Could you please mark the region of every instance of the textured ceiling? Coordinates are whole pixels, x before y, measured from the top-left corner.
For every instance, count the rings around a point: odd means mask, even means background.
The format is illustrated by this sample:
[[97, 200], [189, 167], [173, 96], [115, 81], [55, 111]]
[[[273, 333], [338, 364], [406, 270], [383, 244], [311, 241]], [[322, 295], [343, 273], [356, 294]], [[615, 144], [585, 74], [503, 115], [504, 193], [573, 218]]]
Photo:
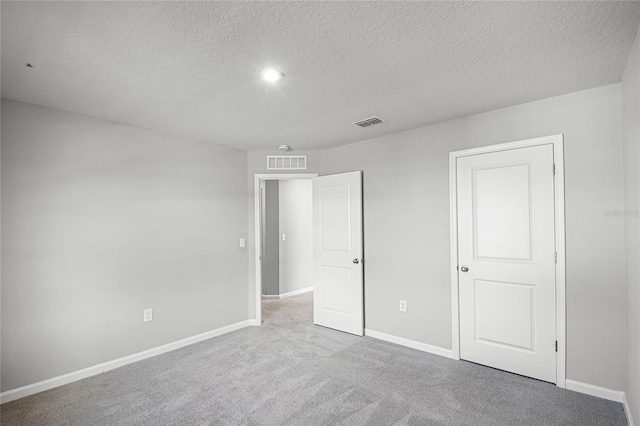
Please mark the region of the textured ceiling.
[[[640, 2], [142, 2], [1, 2], [2, 97], [74, 112], [248, 150], [273, 149], [281, 143], [299, 149], [317, 149], [341, 145], [467, 115], [575, 91], [619, 82], [640, 17]], [[260, 80], [260, 71], [270, 65], [286, 74], [278, 85], [270, 85]], [[365, 130], [350, 123], [375, 115], [388, 120]]]

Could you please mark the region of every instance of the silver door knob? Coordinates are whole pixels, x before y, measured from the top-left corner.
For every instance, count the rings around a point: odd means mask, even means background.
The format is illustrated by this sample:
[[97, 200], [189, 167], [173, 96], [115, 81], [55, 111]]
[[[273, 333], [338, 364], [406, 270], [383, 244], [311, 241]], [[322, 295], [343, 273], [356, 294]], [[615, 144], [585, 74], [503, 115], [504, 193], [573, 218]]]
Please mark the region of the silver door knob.
[[466, 272], [470, 271], [469, 270], [468, 266], [464, 265], [461, 267], [461, 271], [466, 273]]
[[355, 264], [359, 264], [359, 260], [357, 258], [353, 260], [354, 265]]

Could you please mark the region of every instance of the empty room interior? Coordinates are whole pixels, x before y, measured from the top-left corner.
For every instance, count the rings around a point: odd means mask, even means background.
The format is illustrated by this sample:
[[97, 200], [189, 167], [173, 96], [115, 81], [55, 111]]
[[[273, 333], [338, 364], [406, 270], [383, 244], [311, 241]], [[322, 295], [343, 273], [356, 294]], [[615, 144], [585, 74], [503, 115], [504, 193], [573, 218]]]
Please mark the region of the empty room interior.
[[640, 1], [406, 1], [192, 2], [1, 1], [1, 154], [0, 423], [42, 425], [210, 424], [215, 425], [640, 425]]

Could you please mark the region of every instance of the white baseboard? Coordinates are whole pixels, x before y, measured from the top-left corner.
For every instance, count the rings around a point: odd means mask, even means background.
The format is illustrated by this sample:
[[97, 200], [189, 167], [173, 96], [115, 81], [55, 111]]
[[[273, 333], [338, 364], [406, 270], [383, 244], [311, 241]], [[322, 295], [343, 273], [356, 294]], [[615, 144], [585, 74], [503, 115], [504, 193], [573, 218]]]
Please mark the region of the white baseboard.
[[131, 363], [142, 360], [168, 352], [215, 337], [253, 325], [254, 322], [260, 323], [256, 320], [246, 320], [234, 324], [213, 330], [137, 353], [76, 371], [56, 377], [0, 393], [0, 403], [5, 403], [73, 382], [108, 371], [118, 368]]
[[610, 389], [573, 380], [567, 378], [566, 383], [566, 389], [613, 401], [622, 403], [626, 414], [628, 426], [634, 426], [634, 421], [627, 399], [625, 392]]
[[613, 401], [618, 402], [622, 402], [625, 397], [625, 393], [621, 391], [614, 390], [598, 386], [569, 379], [566, 379], [566, 389]]
[[622, 401], [627, 419], [627, 422], [628, 426], [633, 426], [635, 425], [633, 417], [626, 395], [624, 392], [623, 396]]
[[313, 287], [307, 287], [305, 288], [304, 288], [285, 293], [278, 295], [262, 295], [262, 299], [265, 300], [275, 300], [282, 299], [313, 291]]
[[313, 291], [313, 287], [311, 286], [312, 287], [308, 287], [289, 292], [280, 295], [280, 299], [286, 298]]
[[453, 358], [453, 351], [449, 349], [444, 348], [427, 344], [404, 338], [368, 329], [365, 329], [365, 335], [374, 338], [419, 350], [425, 352], [449, 358]]

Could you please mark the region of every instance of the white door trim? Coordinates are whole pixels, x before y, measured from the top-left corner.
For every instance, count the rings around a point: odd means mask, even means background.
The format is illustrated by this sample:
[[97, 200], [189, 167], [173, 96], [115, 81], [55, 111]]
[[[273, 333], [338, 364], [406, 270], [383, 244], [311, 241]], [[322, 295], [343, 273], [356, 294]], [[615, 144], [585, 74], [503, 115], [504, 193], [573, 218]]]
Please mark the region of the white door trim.
[[451, 269], [452, 327], [453, 331], [452, 340], [453, 359], [460, 359], [460, 334], [458, 273], [457, 196], [457, 159], [461, 157], [494, 152], [549, 144], [553, 145], [555, 172], [554, 186], [555, 192], [555, 241], [557, 254], [556, 277], [556, 338], [558, 342], [558, 350], [556, 356], [556, 386], [566, 388], [566, 289], [565, 266], [565, 218], [563, 134], [549, 136], [470, 149], [459, 151], [451, 152], [449, 156], [450, 164], [450, 227], [451, 249]]
[[261, 240], [262, 230], [260, 198], [261, 181], [275, 180], [311, 179], [318, 176], [317, 172], [308, 174], [254, 174], [254, 182], [255, 232], [254, 237], [255, 245], [255, 316], [253, 322], [254, 325], [261, 325], [262, 321], [261, 308], [262, 295], [261, 286], [262, 277], [261, 274], [262, 270], [261, 265], [262, 247]]

